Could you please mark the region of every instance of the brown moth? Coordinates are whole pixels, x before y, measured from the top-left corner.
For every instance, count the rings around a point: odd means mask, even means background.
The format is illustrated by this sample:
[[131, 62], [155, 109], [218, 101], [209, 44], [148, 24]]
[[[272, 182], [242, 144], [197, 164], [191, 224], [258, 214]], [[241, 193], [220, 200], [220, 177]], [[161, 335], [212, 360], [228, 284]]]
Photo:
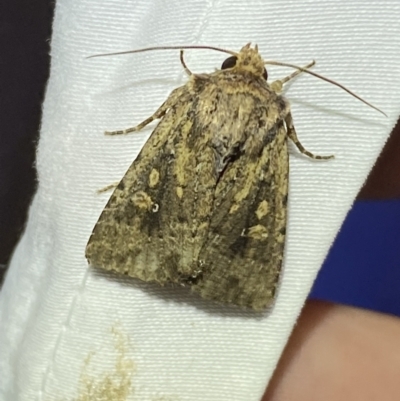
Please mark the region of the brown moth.
[[[288, 64], [264, 61], [257, 50], [247, 44], [238, 53], [211, 47], [197, 46], [189, 47], [210, 48], [231, 54], [220, 69], [210, 74], [193, 74], [186, 67], [181, 49], [181, 61], [190, 78], [186, 84], [174, 90], [154, 114], [136, 127], [108, 133], [114, 135], [138, 131], [154, 120], [161, 119], [139, 154], [115, 189], [95, 226], [86, 248], [86, 257], [91, 265], [160, 284], [175, 283], [186, 285], [206, 299], [261, 310], [272, 304], [276, 290], [284, 252], [287, 214], [289, 161], [288, 138], [292, 140], [300, 152], [314, 159], [328, 159], [334, 156], [316, 156], [305, 149], [299, 141], [293, 123], [289, 102], [280, 93], [284, 84], [302, 72], [306, 72], [332, 82], [308, 70], [314, 62], [302, 68]], [[284, 79], [268, 84], [265, 64], [286, 65], [298, 70]]]

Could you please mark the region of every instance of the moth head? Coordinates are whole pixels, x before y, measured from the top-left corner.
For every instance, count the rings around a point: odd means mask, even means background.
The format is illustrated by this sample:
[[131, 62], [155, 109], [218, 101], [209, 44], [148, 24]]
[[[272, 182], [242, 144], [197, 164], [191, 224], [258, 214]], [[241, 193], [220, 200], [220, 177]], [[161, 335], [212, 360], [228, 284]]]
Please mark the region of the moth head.
[[226, 59], [223, 63], [221, 67], [222, 70], [226, 69], [230, 69], [234, 72], [243, 73], [249, 73], [267, 80], [268, 76], [265, 66], [264, 61], [258, 52], [258, 46], [256, 45], [252, 49], [250, 42], [240, 49], [240, 52]]

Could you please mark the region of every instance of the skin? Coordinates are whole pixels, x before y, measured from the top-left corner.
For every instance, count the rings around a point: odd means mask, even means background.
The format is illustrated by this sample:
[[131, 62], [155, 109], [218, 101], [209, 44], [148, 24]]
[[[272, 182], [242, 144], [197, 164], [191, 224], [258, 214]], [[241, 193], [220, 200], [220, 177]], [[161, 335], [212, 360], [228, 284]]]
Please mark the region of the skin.
[[400, 319], [395, 317], [357, 308], [318, 301], [308, 301], [288, 343], [262, 401], [342, 401], [346, 400], [379, 401], [394, 401], [399, 399], [400, 389]]

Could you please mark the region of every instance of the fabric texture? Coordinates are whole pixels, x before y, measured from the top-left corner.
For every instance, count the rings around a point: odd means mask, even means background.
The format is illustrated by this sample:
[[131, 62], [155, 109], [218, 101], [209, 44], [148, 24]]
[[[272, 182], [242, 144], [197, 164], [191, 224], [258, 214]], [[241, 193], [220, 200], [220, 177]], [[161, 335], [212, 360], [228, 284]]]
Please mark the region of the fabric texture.
[[[116, 392], [101, 399], [180, 400], [257, 400], [261, 398], [323, 260], [351, 205], [395, 123], [400, 111], [400, 51], [399, 30], [400, 5], [398, 1], [312, 1], [298, 2], [218, 0], [211, 1], [112, 0], [58, 0], [56, 7], [52, 45], [51, 75], [47, 89], [37, 161], [39, 188], [32, 205], [26, 231], [15, 252], [0, 298], [0, 399], [13, 401], [61, 399], [76, 399], [104, 383], [130, 388], [130, 393]], [[261, 315], [205, 302], [182, 288], [163, 288], [96, 271], [88, 267], [83, 250], [110, 193], [97, 195], [97, 190], [121, 178], [154, 127], [123, 137], [105, 137], [102, 132], [133, 126], [151, 115], [173, 89], [186, 81], [177, 51], [165, 51], [92, 59], [87, 56], [157, 45], [207, 44], [238, 50], [249, 41], [257, 43], [264, 58], [305, 65], [314, 58], [318, 61], [314, 70], [347, 86], [388, 114], [387, 118], [335, 87], [310, 76], [301, 76], [287, 88], [298, 137], [307, 148], [317, 154], [335, 154], [335, 160], [317, 162], [302, 156], [291, 145], [289, 215], [284, 266], [276, 302], [272, 309]], [[206, 50], [186, 51], [186, 62], [193, 72], [210, 72], [226, 58], [223, 54]], [[292, 70], [272, 66], [269, 70], [272, 79], [285, 76]]]

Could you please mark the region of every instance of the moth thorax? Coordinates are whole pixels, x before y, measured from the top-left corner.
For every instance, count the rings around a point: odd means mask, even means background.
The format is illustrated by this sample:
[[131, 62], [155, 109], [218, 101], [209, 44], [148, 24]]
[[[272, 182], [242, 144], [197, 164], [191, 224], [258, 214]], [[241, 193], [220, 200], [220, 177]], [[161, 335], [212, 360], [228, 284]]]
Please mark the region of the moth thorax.
[[235, 70], [241, 72], [248, 72], [257, 76], [263, 76], [265, 70], [264, 61], [261, 57], [256, 49], [248, 48], [242, 48], [242, 50], [238, 53], [237, 57], [237, 61], [235, 66]]

